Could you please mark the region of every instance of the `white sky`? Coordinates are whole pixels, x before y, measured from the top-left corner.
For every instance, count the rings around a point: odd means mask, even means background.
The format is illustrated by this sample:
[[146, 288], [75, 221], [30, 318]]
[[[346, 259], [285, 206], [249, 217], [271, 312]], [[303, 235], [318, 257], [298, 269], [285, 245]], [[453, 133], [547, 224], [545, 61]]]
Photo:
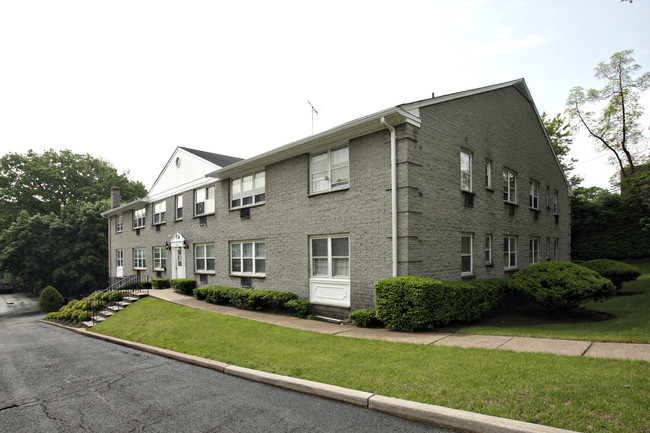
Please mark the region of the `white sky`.
[[[312, 134], [310, 100], [320, 114], [314, 117], [314, 133], [402, 103], [512, 80], [524, 77], [540, 112], [562, 113], [571, 86], [601, 87], [593, 75], [594, 67], [618, 51], [633, 48], [635, 60], [650, 72], [650, 4], [642, 0], [622, 4], [618, 0], [472, 1], [288, 1], [186, 1], [0, 0], [0, 153], [69, 149], [109, 160], [121, 172], [129, 169], [131, 178], [150, 188], [177, 145], [247, 158]], [[606, 187], [614, 169], [607, 164], [607, 155], [593, 152], [591, 142], [578, 138], [573, 155], [579, 159], [578, 172], [586, 177], [585, 185]], [[644, 126], [650, 124], [650, 95], [644, 95]]]

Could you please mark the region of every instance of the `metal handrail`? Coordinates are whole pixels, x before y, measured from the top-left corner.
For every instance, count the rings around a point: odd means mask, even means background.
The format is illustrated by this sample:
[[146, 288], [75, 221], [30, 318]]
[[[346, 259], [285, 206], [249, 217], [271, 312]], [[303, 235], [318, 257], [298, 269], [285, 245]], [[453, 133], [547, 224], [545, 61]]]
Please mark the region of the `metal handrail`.
[[[149, 281], [149, 277], [145, 275], [130, 275], [120, 279], [105, 289], [92, 293], [101, 293], [87, 303], [87, 310], [89, 318], [93, 325], [97, 322], [97, 318], [101, 311], [113, 304], [122, 300], [125, 296], [144, 293], [148, 294], [149, 288], [145, 283]], [[111, 299], [111, 294], [115, 292], [119, 292], [118, 296]]]

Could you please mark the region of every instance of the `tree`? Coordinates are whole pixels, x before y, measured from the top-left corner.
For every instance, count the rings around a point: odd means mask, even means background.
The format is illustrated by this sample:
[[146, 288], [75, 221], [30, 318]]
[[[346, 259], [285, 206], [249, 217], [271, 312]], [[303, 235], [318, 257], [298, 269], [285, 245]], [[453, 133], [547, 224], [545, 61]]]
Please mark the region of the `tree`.
[[[642, 67], [634, 62], [632, 49], [613, 54], [608, 62], [601, 62], [595, 69], [595, 77], [605, 82], [602, 90], [590, 89], [586, 91], [581, 87], [573, 87], [567, 101], [567, 112], [571, 119], [577, 121], [578, 126], [584, 127], [595, 142], [611, 152], [614, 164], [619, 166], [622, 180], [634, 173], [638, 162], [643, 156], [637, 146], [644, 138], [638, 122], [644, 111], [639, 102], [640, 93], [650, 87], [650, 72], [634, 78]], [[605, 105], [597, 115], [587, 109]]]
[[573, 141], [573, 135], [571, 130], [571, 126], [560, 113], [551, 119], [547, 118], [547, 113], [543, 112], [541, 117], [547, 134], [560, 164], [572, 187], [577, 187], [584, 179], [578, 175], [571, 175], [574, 169], [574, 165], [577, 161], [577, 159], [569, 157], [570, 147]]
[[47, 286], [42, 292], [39, 298], [38, 304], [40, 309], [43, 313], [48, 313], [57, 311], [64, 305], [65, 301], [63, 297], [55, 288], [51, 286]]
[[27, 154], [9, 153], [0, 158], [0, 207], [2, 211], [0, 218], [0, 231], [7, 228], [25, 210], [29, 217], [38, 214], [45, 215], [52, 213], [59, 215], [66, 206], [82, 203], [93, 203], [108, 198], [112, 186], [120, 186], [122, 198], [128, 201], [147, 195], [143, 183], [130, 181], [127, 177], [127, 173], [118, 174], [117, 170], [108, 161], [85, 154], [76, 154], [68, 150], [57, 152], [51, 149], [39, 155], [31, 150]]

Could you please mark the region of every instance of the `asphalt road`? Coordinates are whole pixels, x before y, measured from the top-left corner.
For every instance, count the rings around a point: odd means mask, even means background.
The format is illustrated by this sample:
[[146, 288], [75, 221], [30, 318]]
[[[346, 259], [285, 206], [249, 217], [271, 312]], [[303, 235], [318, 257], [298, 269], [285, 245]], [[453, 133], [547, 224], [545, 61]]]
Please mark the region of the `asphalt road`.
[[302, 432], [449, 432], [354, 406], [276, 388], [90, 338], [60, 328], [36, 322], [44, 315], [0, 315], [0, 432]]
[[38, 298], [29, 293], [15, 293], [11, 294], [4, 294], [0, 295], [0, 315], [11, 314], [18, 314], [39, 312], [38, 302]]

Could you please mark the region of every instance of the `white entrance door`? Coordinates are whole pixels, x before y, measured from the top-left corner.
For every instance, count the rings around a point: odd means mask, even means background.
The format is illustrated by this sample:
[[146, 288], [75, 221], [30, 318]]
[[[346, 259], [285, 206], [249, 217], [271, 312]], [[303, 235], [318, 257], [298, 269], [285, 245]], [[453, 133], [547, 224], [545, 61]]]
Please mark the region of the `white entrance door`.
[[180, 233], [176, 233], [171, 239], [170, 244], [172, 254], [172, 258], [173, 263], [172, 268], [172, 279], [182, 278], [186, 278], [186, 245], [184, 237]]

